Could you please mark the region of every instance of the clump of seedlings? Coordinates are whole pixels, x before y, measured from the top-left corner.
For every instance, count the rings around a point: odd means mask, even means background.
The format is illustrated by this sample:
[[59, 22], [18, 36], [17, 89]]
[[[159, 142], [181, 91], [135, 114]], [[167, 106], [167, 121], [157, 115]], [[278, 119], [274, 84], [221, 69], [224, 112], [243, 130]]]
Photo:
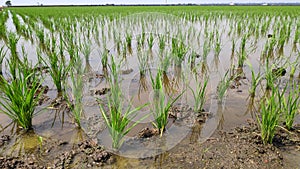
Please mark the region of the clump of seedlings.
[[264, 144], [270, 143], [271, 144], [273, 140], [280, 115], [281, 115], [281, 106], [280, 104], [283, 100], [286, 87], [281, 93], [278, 87], [273, 87], [271, 93], [270, 97], [267, 97], [262, 100], [260, 105], [261, 119], [261, 120], [257, 117], [261, 132], [261, 137]]
[[154, 127], [158, 129], [161, 137], [166, 128], [168, 121], [168, 114], [171, 107], [182, 95], [184, 92], [184, 91], [180, 94], [174, 99], [167, 100], [167, 95], [164, 93], [163, 88], [162, 75], [162, 71], [160, 70], [159, 69], [156, 76], [154, 79], [151, 75], [152, 88], [154, 92], [153, 100], [152, 105], [152, 111], [154, 116], [155, 122], [152, 123]]
[[119, 149], [124, 142], [123, 137], [135, 126], [142, 120], [147, 116], [144, 117], [130, 125], [130, 123], [137, 114], [139, 110], [147, 105], [140, 106], [134, 109], [131, 108], [130, 102], [126, 110], [122, 110], [125, 108], [125, 99], [122, 93], [119, 79], [119, 75], [120, 65], [115, 63], [114, 59], [115, 58], [111, 57], [111, 72], [107, 79], [109, 83], [110, 87], [110, 92], [107, 97], [107, 108], [104, 107], [104, 104], [101, 103], [101, 100], [99, 100], [100, 104], [99, 103], [101, 113], [104, 119], [110, 135], [112, 139], [112, 148]]
[[[57, 50], [57, 45], [56, 40], [54, 36], [52, 36], [50, 49], [48, 53], [47, 51], [46, 53], [48, 57], [43, 57], [41, 52], [39, 50], [37, 53], [39, 59], [41, 63], [45, 64], [49, 69], [50, 76], [52, 77], [53, 82], [55, 85], [57, 89], [58, 97], [61, 96], [64, 89], [63, 84], [63, 79], [66, 79], [70, 69], [72, 66], [72, 61], [70, 61], [68, 65], [66, 62], [66, 60], [64, 55], [60, 55], [61, 52]], [[62, 39], [60, 37], [60, 45], [63, 45]], [[73, 52], [69, 52], [73, 54], [75, 53]], [[62, 50], [62, 48], [59, 49]], [[74, 56], [69, 56], [72, 57]]]
[[206, 76], [203, 83], [203, 85], [200, 81], [196, 80], [196, 87], [197, 88], [193, 89], [189, 86], [189, 87], [192, 92], [195, 104], [194, 102], [194, 111], [198, 113], [202, 112], [203, 111], [203, 107], [205, 103], [206, 99], [206, 89], [208, 81], [208, 79]]
[[227, 71], [224, 76], [225, 77], [222, 77], [217, 87], [217, 95], [218, 101], [219, 103], [223, 103], [225, 95], [226, 95], [228, 89], [234, 78], [233, 78], [229, 75], [229, 71]]
[[[72, 60], [72, 67], [70, 73], [71, 78], [70, 93], [64, 92], [65, 96], [74, 118], [74, 120], [78, 127], [81, 128], [81, 118], [83, 114], [83, 101], [82, 103], [83, 95], [83, 86], [84, 80], [83, 82], [84, 69], [82, 66], [82, 60], [80, 57], [78, 52], [76, 52]], [[67, 86], [67, 79], [65, 82]]]
[[287, 99], [284, 99], [281, 103], [283, 107], [283, 111], [285, 112], [285, 125], [288, 130], [291, 130], [294, 122], [295, 117], [300, 107], [299, 106], [299, 100], [300, 87], [298, 87], [297, 89], [296, 84], [294, 84], [289, 91], [287, 97]]
[[0, 76], [2, 76], [3, 75], [2, 70], [2, 64], [7, 52], [8, 51], [4, 49], [4, 47], [3, 45], [0, 49]]
[[256, 89], [260, 82], [263, 76], [261, 76], [260, 71], [256, 76], [252, 65], [250, 62], [248, 64], [250, 68], [251, 72], [251, 86], [249, 88], [249, 93], [250, 97], [254, 98], [255, 97]]
[[1, 75], [0, 88], [3, 93], [0, 97], [1, 99], [0, 104], [2, 107], [1, 113], [2, 112], [7, 115], [21, 127], [25, 130], [30, 130], [32, 127], [32, 120], [34, 116], [37, 112], [35, 110], [36, 106], [38, 106], [41, 96], [43, 92], [38, 92], [41, 86], [41, 80], [39, 76], [35, 73], [31, 66], [31, 64], [25, 55], [21, 64], [18, 60], [12, 56], [8, 61], [9, 69], [11, 75], [10, 80], [4, 79]]

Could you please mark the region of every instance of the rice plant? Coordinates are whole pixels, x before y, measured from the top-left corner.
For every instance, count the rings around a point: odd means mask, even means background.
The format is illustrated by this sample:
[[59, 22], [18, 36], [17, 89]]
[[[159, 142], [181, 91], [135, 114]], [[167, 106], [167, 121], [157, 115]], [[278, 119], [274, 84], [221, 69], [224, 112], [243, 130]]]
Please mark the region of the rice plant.
[[261, 76], [260, 71], [256, 76], [252, 65], [250, 62], [248, 64], [250, 68], [251, 72], [251, 86], [249, 88], [249, 93], [250, 97], [253, 97], [251, 98], [255, 97], [256, 89], [261, 80], [263, 76]]
[[[35, 111], [36, 106], [38, 106], [39, 100], [43, 92], [38, 92], [40, 85], [41, 80], [35, 73], [26, 57], [25, 56], [22, 63], [16, 63], [15, 59], [8, 60], [9, 71], [13, 73], [15, 77], [12, 77], [10, 82], [1, 76], [0, 88], [3, 93], [0, 97], [1, 99], [0, 104], [2, 108], [1, 112], [7, 115], [25, 130], [30, 130], [32, 127], [32, 119], [36, 112]], [[18, 64], [18, 66], [14, 66], [14, 64]]]
[[275, 136], [276, 126], [277, 128], [279, 118], [281, 114], [279, 98], [281, 98], [282, 95], [277, 87], [273, 87], [271, 92], [272, 92], [269, 98], [264, 98], [266, 99], [262, 100], [260, 104], [261, 120], [257, 117], [261, 132], [261, 137], [264, 144], [270, 143], [271, 144], [273, 140], [274, 134]]
[[[41, 63], [45, 64], [49, 69], [50, 76], [52, 77], [53, 82], [55, 85], [57, 89], [58, 96], [61, 96], [64, 89], [63, 84], [64, 83], [63, 80], [67, 78], [68, 73], [72, 65], [72, 63], [70, 60], [69, 64], [66, 63], [65, 58], [64, 56], [61, 56], [57, 50], [57, 45], [56, 41], [54, 37], [52, 37], [52, 43], [50, 48], [52, 48], [53, 49], [48, 52], [47, 53], [48, 57], [44, 58], [39, 50], [37, 53], [38, 57]], [[63, 45], [61, 41], [60, 45]], [[75, 53], [73, 52], [72, 52], [73, 54]]]
[[222, 77], [217, 87], [217, 95], [219, 103], [222, 103], [228, 89], [231, 83], [234, 78], [231, 78], [229, 75], [229, 71], [227, 71], [224, 76], [225, 77]]
[[168, 116], [169, 110], [174, 103], [181, 97], [184, 92], [184, 91], [180, 94], [174, 99], [167, 100], [167, 97], [163, 90], [162, 73], [161, 69], [160, 71], [159, 69], [155, 78], [154, 78], [151, 76], [152, 87], [154, 92], [152, 107], [152, 111], [154, 116], [155, 122], [152, 123], [154, 127], [158, 129], [161, 137], [166, 128], [168, 121]]
[[275, 77], [274, 77], [271, 66], [269, 64], [269, 59], [267, 59], [266, 62], [265, 76], [264, 77], [266, 80], [266, 89], [269, 90], [273, 88], [274, 86]]
[[6, 57], [7, 50], [4, 49], [4, 47], [3, 45], [0, 49], [0, 77], [3, 73], [2, 72], [2, 65], [5, 55]]
[[131, 124], [129, 124], [136, 115], [138, 110], [142, 109], [145, 105], [132, 109], [130, 103], [124, 112], [123, 108], [125, 107], [124, 101], [125, 103], [125, 99], [122, 94], [121, 87], [119, 79], [119, 70], [120, 66], [116, 64], [112, 56], [111, 58], [111, 73], [109, 76], [108, 81], [110, 85], [110, 93], [107, 97], [108, 104], [108, 110], [105, 109], [103, 104], [99, 103], [101, 113], [105, 121], [106, 125], [108, 128], [110, 135], [112, 138], [112, 148], [117, 149], [119, 149], [123, 143], [124, 142], [123, 137], [135, 126], [142, 120], [147, 116], [144, 117], [130, 125]]
[[246, 43], [247, 35], [245, 35], [242, 37], [240, 49], [240, 53], [238, 55], [238, 67], [241, 68], [243, 67], [244, 63], [247, 58], [246, 50], [245, 46], [246, 48]]
[[291, 130], [293, 125], [294, 119], [300, 107], [299, 106], [299, 98], [300, 88], [295, 87], [296, 85], [295, 83], [293, 88], [288, 92], [287, 99], [283, 99], [285, 100], [280, 104], [283, 104], [283, 108], [285, 115], [285, 125], [288, 130]]
[[[66, 99], [71, 110], [72, 111], [75, 122], [80, 129], [81, 127], [81, 118], [83, 114], [83, 101], [82, 103], [83, 95], [83, 79], [84, 69], [82, 66], [83, 61], [82, 60], [79, 55], [77, 51], [75, 54], [75, 56], [72, 61], [73, 63], [73, 65], [70, 72], [71, 80], [71, 84], [70, 88], [71, 92], [69, 94], [66, 92], [64, 92]], [[65, 82], [67, 86], [67, 79]]]
[[192, 92], [194, 100], [195, 104], [194, 102], [194, 112], [200, 113], [203, 109], [204, 103], [205, 105], [206, 94], [206, 90], [208, 79], [209, 78], [205, 78], [204, 81], [204, 82], [202, 85], [200, 82], [196, 81], [196, 88], [195, 90], [193, 89], [189, 86], [189, 87]]

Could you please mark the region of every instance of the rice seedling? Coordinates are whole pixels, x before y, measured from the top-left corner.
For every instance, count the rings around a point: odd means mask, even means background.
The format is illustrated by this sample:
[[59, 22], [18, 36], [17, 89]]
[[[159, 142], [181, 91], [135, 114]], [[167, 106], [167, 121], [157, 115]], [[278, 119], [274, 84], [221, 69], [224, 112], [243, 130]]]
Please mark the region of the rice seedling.
[[149, 51], [153, 51], [152, 50], [154, 43], [154, 37], [152, 33], [151, 32], [148, 39], [147, 39]]
[[181, 97], [184, 92], [184, 91], [180, 94], [174, 99], [168, 100], [167, 99], [166, 95], [163, 90], [162, 73], [161, 69], [160, 71], [159, 69], [155, 78], [151, 77], [152, 86], [154, 93], [152, 107], [152, 111], [154, 116], [155, 122], [152, 123], [154, 127], [158, 129], [161, 137], [166, 128], [168, 121], [168, 116], [169, 110], [174, 103]]
[[184, 60], [186, 54], [188, 50], [188, 49], [182, 41], [178, 42], [178, 40], [174, 38], [172, 38], [172, 53], [174, 57], [175, 63], [177, 66], [181, 66], [181, 64]]
[[[52, 77], [53, 82], [55, 85], [57, 90], [58, 96], [61, 96], [63, 91], [64, 91], [63, 82], [64, 84], [63, 79], [66, 79], [69, 71], [72, 66], [72, 62], [70, 61], [68, 65], [66, 62], [64, 56], [59, 55], [59, 53], [57, 50], [57, 46], [56, 41], [54, 37], [52, 37], [52, 43], [50, 48], [52, 48], [53, 49], [46, 53], [48, 57], [44, 58], [39, 50], [37, 53], [38, 57], [41, 63], [45, 64], [49, 69], [50, 76]], [[69, 53], [73, 55], [74, 57], [74, 52], [72, 51], [72, 52]], [[61, 42], [60, 45], [63, 45]], [[76, 49], [71, 49], [74, 50]]]
[[109, 52], [105, 47], [104, 50], [100, 55], [103, 56], [101, 58], [102, 70], [106, 75], [108, 68], [107, 70], [108, 66], [108, 60]]
[[227, 71], [224, 76], [225, 77], [222, 77], [217, 87], [217, 95], [219, 103], [222, 103], [229, 87], [231, 83], [234, 78], [230, 77], [229, 72], [230, 71]]
[[238, 55], [238, 67], [241, 68], [244, 66], [244, 63], [247, 58], [246, 49], [245, 50], [246, 44], [246, 40], [248, 35], [245, 35], [242, 37], [240, 49], [240, 53]]
[[163, 35], [159, 35], [159, 52], [161, 56], [164, 50], [165, 50], [165, 43], [166, 45], [165, 40], [165, 36]]
[[[38, 104], [41, 97], [42, 92], [38, 92], [40, 85], [40, 79], [35, 73], [26, 57], [25, 56], [22, 63], [17, 63], [12, 59], [8, 60], [9, 70], [15, 76], [9, 81], [5, 79], [1, 76], [0, 88], [3, 93], [0, 97], [1, 99], [0, 104], [2, 108], [1, 112], [7, 115], [21, 127], [25, 130], [30, 130], [32, 127], [32, 120], [34, 115], [36, 114], [35, 109]], [[16, 63], [18, 66], [15, 66]]]
[[207, 76], [204, 80], [204, 83], [202, 84], [196, 80], [196, 88], [195, 90], [193, 89], [189, 86], [189, 87], [192, 92], [194, 100], [195, 104], [194, 102], [194, 112], [198, 113], [202, 112], [204, 104], [205, 104], [206, 98], [206, 89], [208, 80]]
[[[70, 88], [71, 92], [69, 94], [66, 92], [64, 92], [65, 96], [66, 99], [71, 110], [72, 111], [75, 122], [80, 129], [81, 127], [81, 118], [83, 114], [83, 101], [82, 103], [83, 95], [83, 78], [84, 70], [82, 66], [82, 60], [79, 55], [78, 50], [75, 54], [75, 56], [72, 61], [73, 62], [72, 65], [73, 65], [70, 72], [71, 80], [71, 84]], [[65, 82], [66, 86], [68, 84], [67, 79]]]
[[266, 80], [266, 89], [269, 90], [273, 88], [274, 86], [274, 82], [275, 78], [273, 74], [271, 66], [269, 64], [269, 59], [267, 59], [266, 63], [265, 76], [264, 76]]
[[291, 90], [288, 92], [287, 99], [284, 99], [283, 102], [280, 103], [283, 104], [283, 108], [285, 115], [285, 125], [288, 130], [291, 130], [294, 122], [295, 117], [300, 107], [299, 106], [299, 99], [300, 87], [298, 87], [297, 89], [296, 84], [294, 84]]
[[85, 68], [84, 72], [86, 73], [91, 71], [92, 68], [91, 67], [89, 63], [89, 58], [92, 51], [91, 46], [92, 45], [90, 41], [86, 41], [88, 42], [83, 43], [81, 47], [82, 52], [84, 56], [86, 65]]
[[128, 49], [129, 54], [131, 55], [133, 51], [132, 50], [132, 35], [128, 33], [126, 33], [126, 44], [127, 46], [125, 47], [128, 47], [123, 49]]
[[141, 109], [147, 105], [140, 106], [132, 110], [130, 103], [124, 112], [123, 109], [125, 106], [124, 101], [125, 103], [125, 99], [122, 94], [121, 87], [119, 80], [119, 68], [120, 66], [116, 64], [112, 56], [111, 58], [111, 73], [109, 76], [108, 81], [110, 85], [110, 93], [107, 97], [108, 105], [108, 110], [105, 109], [103, 104], [99, 103], [101, 113], [105, 121], [106, 125], [108, 128], [110, 135], [112, 139], [112, 148], [117, 149], [119, 149], [123, 143], [124, 142], [123, 137], [135, 126], [142, 120], [148, 116], [146, 116], [138, 120], [132, 124], [131, 125], [129, 124], [136, 115], [137, 112]]
[[3, 45], [0, 49], [0, 76], [2, 76], [3, 75], [2, 70], [2, 64], [7, 52], [8, 51], [4, 49], [4, 47]]
[[252, 65], [249, 61], [247, 64], [248, 64], [251, 71], [251, 86], [249, 88], [249, 93], [250, 97], [253, 97], [251, 98], [255, 97], [256, 89], [258, 85], [263, 77], [260, 73], [260, 71], [256, 76]]
[[280, 102], [279, 101], [280, 95], [282, 95], [277, 87], [273, 87], [271, 92], [272, 92], [269, 98], [264, 98], [266, 99], [262, 100], [260, 104], [261, 120], [257, 117], [261, 132], [261, 137], [264, 144], [270, 143], [271, 144], [273, 140], [280, 115], [281, 115], [280, 106], [279, 107]]
[[8, 47], [10, 50], [12, 60], [13, 59], [18, 62], [20, 62], [17, 51], [17, 44], [20, 38], [18, 37], [17, 36], [15, 33], [9, 32], [8, 37]]

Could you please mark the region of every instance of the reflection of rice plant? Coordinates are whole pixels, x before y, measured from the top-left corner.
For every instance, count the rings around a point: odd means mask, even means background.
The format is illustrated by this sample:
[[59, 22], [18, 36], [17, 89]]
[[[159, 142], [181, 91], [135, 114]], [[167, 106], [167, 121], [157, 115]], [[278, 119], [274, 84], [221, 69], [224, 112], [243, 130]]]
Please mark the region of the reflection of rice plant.
[[202, 85], [200, 82], [196, 81], [196, 89], [194, 90], [190, 87], [189, 87], [192, 92], [194, 99], [195, 102], [194, 107], [194, 111], [198, 113], [202, 111], [203, 109], [204, 103], [205, 105], [206, 93], [206, 85], [207, 87], [208, 78], [205, 78], [204, 82]]
[[158, 129], [161, 136], [165, 130], [168, 122], [168, 114], [169, 110], [174, 103], [181, 97], [183, 93], [182, 93], [175, 98], [176, 99], [171, 99], [171, 101], [167, 101], [166, 105], [165, 103], [167, 99], [166, 95], [163, 90], [162, 81], [162, 71], [160, 70], [158, 70], [157, 74], [155, 78], [155, 79], [151, 76], [152, 87], [154, 91], [153, 101], [152, 105], [153, 107], [153, 113], [155, 121], [156, 122], [153, 122], [154, 127]]
[[283, 104], [283, 109], [285, 113], [285, 124], [288, 130], [292, 130], [290, 129], [292, 128], [295, 116], [299, 108], [299, 99], [300, 87], [297, 89], [296, 85], [294, 85], [293, 89], [289, 91], [287, 98], [287, 100], [285, 100], [280, 104]]
[[264, 144], [271, 143], [275, 134], [275, 131], [277, 126], [281, 111], [280, 110], [280, 100], [278, 99], [282, 98], [278, 88], [273, 87], [271, 96], [269, 98], [265, 98], [265, 100], [262, 100], [260, 105], [261, 107], [261, 120], [258, 119], [259, 124], [261, 132], [261, 137], [263, 141]]
[[217, 93], [218, 101], [221, 102], [223, 101], [224, 97], [226, 94], [227, 90], [229, 87], [232, 81], [232, 79], [233, 79], [235, 78], [231, 78], [229, 75], [229, 71], [227, 71], [224, 76], [219, 83], [217, 87]]
[[128, 106], [128, 107], [123, 114], [124, 101], [125, 101], [121, 91], [121, 88], [118, 76], [119, 72], [119, 65], [117, 65], [112, 56], [111, 60], [112, 64], [111, 65], [111, 73], [108, 79], [111, 88], [110, 89], [110, 93], [107, 97], [108, 105], [108, 110], [105, 110], [103, 104], [100, 104], [100, 110], [103, 117], [108, 128], [110, 135], [112, 138], [112, 147], [116, 149], [120, 148], [123, 142], [123, 137], [135, 126], [142, 120], [145, 118], [145, 117], [135, 122], [131, 125], [129, 125], [132, 119], [136, 116], [136, 112], [138, 111], [146, 105], [142, 106], [141, 106], [132, 110], [131, 109], [131, 105]]
[[[35, 113], [35, 109], [43, 92], [38, 92], [40, 85], [40, 80], [31, 67], [29, 61], [28, 63], [27, 57], [24, 57], [24, 61], [21, 63], [16, 63], [15, 59], [8, 60], [9, 67], [9, 71], [15, 75], [10, 82], [5, 79], [1, 77], [0, 88], [4, 95], [0, 95], [1, 99], [0, 105], [3, 107], [2, 112], [7, 115], [13, 120], [17, 122], [23, 129], [28, 130], [32, 128], [32, 119]], [[16, 66], [11, 64], [19, 64]]]
[[83, 76], [84, 70], [82, 66], [82, 60], [77, 52], [73, 58], [72, 62], [73, 66], [70, 72], [71, 78], [71, 93], [68, 95], [66, 92], [65, 94], [67, 97], [67, 99], [66, 99], [73, 114], [74, 119], [79, 128], [81, 127], [81, 119], [83, 112], [83, 105], [82, 101], [83, 95]]

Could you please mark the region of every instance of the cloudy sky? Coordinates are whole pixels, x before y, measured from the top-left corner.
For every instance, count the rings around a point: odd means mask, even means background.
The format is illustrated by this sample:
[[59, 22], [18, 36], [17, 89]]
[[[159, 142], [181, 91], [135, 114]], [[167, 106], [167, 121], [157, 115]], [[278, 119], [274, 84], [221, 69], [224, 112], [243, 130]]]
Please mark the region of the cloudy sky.
[[[63, 4], [69, 5], [74, 4], [78, 5], [89, 4], [108, 4], [106, 3], [113, 4], [162, 4], [166, 3], [166, 0], [128, 0], [124, 1], [120, 0], [11, 0], [12, 4], [15, 5], [35, 5], [39, 4], [50, 5], [65, 5]], [[167, 0], [167, 3], [171, 4], [182, 3], [224, 3], [237, 2], [241, 3], [256, 2], [261, 3], [280, 2], [300, 2], [300, 0], [255, 0], [257, 1], [249, 0], [199, 0]], [[6, 0], [1, 0], [3, 5], [4, 4]]]

